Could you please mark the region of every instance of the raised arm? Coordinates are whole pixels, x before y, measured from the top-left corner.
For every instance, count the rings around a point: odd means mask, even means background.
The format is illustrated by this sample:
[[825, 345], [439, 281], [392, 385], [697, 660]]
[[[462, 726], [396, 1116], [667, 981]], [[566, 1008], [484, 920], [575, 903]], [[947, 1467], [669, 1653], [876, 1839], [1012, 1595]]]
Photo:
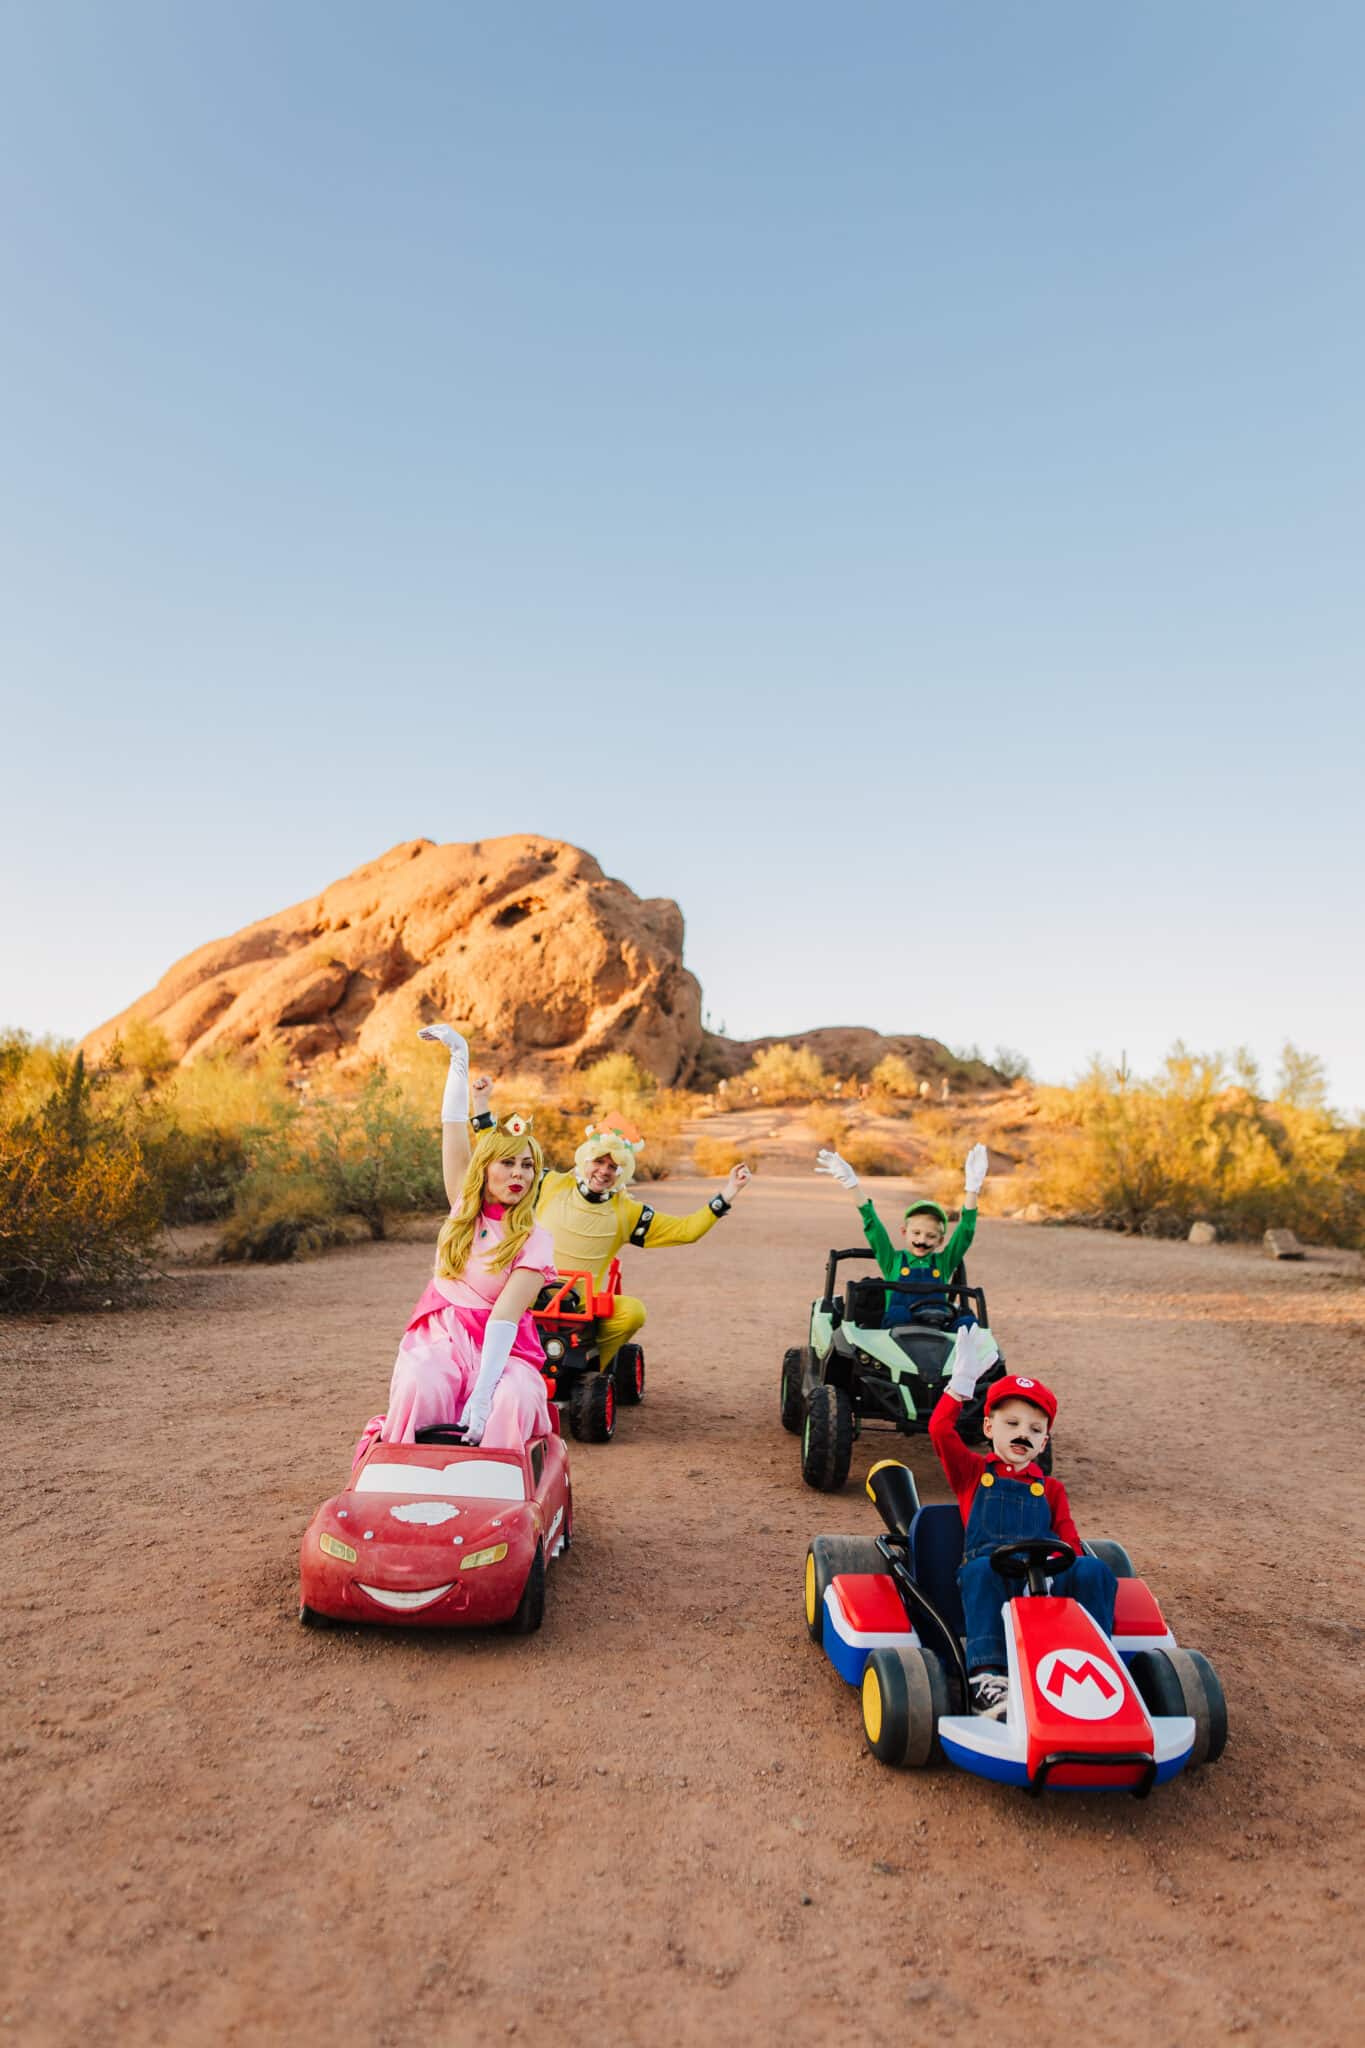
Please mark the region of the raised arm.
[[897, 1257], [889, 1235], [872, 1202], [859, 1200], [859, 1182], [855, 1170], [835, 1150], [823, 1149], [817, 1153], [816, 1172], [827, 1174], [855, 1199], [866, 1239], [876, 1259], [883, 1277], [891, 1277], [897, 1268]]
[[721, 1217], [727, 1213], [752, 1176], [749, 1168], [742, 1163], [732, 1169], [721, 1191], [695, 1212], [681, 1217], [663, 1214], [629, 1196], [622, 1205], [623, 1218], [630, 1225], [629, 1243], [649, 1249], [693, 1243], [710, 1231]]
[[[453, 1209], [458, 1201], [470, 1157], [469, 1119], [471, 1110], [467, 1041], [449, 1025], [440, 1023], [420, 1028], [418, 1039], [443, 1044], [449, 1051], [449, 1067], [441, 1108], [443, 1177], [448, 1204]], [[482, 1113], [486, 1108], [491, 1082], [487, 1076], [478, 1076], [474, 1084], [474, 1114]]]

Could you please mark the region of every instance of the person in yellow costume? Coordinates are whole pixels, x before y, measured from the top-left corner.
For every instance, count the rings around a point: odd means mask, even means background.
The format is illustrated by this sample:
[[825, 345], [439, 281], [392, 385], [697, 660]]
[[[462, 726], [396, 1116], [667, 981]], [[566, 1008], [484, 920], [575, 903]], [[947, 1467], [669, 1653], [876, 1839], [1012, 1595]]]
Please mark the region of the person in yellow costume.
[[[697, 1242], [726, 1214], [752, 1175], [744, 1163], [732, 1169], [721, 1190], [699, 1209], [683, 1217], [664, 1215], [627, 1193], [644, 1140], [619, 1121], [588, 1128], [570, 1171], [548, 1171], [542, 1177], [535, 1220], [551, 1232], [558, 1272], [591, 1271], [599, 1287], [613, 1259], [627, 1243], [647, 1249]], [[444, 1179], [452, 1208], [458, 1203], [470, 1149], [466, 1125], [477, 1134], [497, 1121], [487, 1107], [492, 1084], [486, 1074], [474, 1078], [472, 1119], [467, 1041], [451, 1026], [439, 1022], [420, 1029], [419, 1038], [444, 1044], [451, 1058], [442, 1109]], [[612, 1314], [599, 1324], [600, 1365], [607, 1371], [621, 1347], [641, 1329], [647, 1316], [641, 1300], [621, 1295]]]
[[[536, 1212], [537, 1222], [551, 1232], [558, 1271], [589, 1270], [600, 1287], [612, 1260], [628, 1244], [648, 1249], [694, 1243], [708, 1233], [730, 1208], [751, 1177], [746, 1164], [733, 1168], [719, 1193], [688, 1216], [671, 1216], [657, 1211], [628, 1193], [643, 1140], [618, 1121], [588, 1126], [570, 1171], [547, 1171], [543, 1177]], [[607, 1371], [623, 1344], [636, 1336], [647, 1318], [644, 1303], [621, 1294], [612, 1313], [598, 1324], [601, 1368]]]

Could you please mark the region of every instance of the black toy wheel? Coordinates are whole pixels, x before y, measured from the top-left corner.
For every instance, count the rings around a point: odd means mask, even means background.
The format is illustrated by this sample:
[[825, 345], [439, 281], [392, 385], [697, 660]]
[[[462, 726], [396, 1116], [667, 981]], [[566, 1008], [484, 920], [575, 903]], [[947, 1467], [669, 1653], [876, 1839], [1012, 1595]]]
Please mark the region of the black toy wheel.
[[1226, 1745], [1229, 1724], [1223, 1688], [1209, 1660], [1196, 1650], [1140, 1650], [1128, 1660], [1129, 1673], [1148, 1711], [1155, 1715], [1189, 1715], [1195, 1722], [1195, 1739], [1190, 1758], [1191, 1767], [1217, 1760]]
[[821, 1383], [812, 1388], [806, 1407], [802, 1441], [802, 1478], [809, 1486], [822, 1491], [835, 1491], [843, 1486], [847, 1478], [851, 1460], [853, 1440], [853, 1410], [847, 1391], [837, 1386]]
[[332, 1617], [323, 1614], [305, 1604], [299, 1604], [298, 1619], [301, 1626], [312, 1628], [328, 1628], [335, 1626]]
[[1097, 1539], [1085, 1543], [1085, 1549], [1094, 1557], [1108, 1564], [1116, 1578], [1134, 1578], [1136, 1574], [1130, 1557], [1124, 1546], [1116, 1541], [1108, 1539]]
[[538, 1542], [528, 1576], [517, 1608], [506, 1625], [508, 1633], [531, 1634], [541, 1627], [544, 1616], [546, 1577], [545, 1559], [542, 1544]]
[[569, 1419], [572, 1436], [582, 1441], [605, 1442], [613, 1438], [616, 1420], [616, 1393], [613, 1374], [600, 1372], [585, 1375], [574, 1384], [569, 1397]]
[[918, 1768], [942, 1758], [937, 1733], [939, 1716], [950, 1712], [948, 1679], [940, 1659], [932, 1652], [915, 1645], [905, 1649], [882, 1647], [871, 1652], [864, 1670], [861, 1695], [864, 1733], [870, 1750], [881, 1761], [897, 1767]]
[[625, 1405], [637, 1405], [643, 1401], [645, 1390], [645, 1360], [642, 1347], [636, 1343], [627, 1343], [622, 1345], [615, 1358], [613, 1369], [619, 1401]]
[[884, 1573], [886, 1565], [874, 1538], [820, 1535], [812, 1540], [807, 1550], [804, 1579], [804, 1604], [806, 1623], [811, 1640], [818, 1644], [822, 1643], [824, 1599], [831, 1579], [842, 1573]]
[[781, 1369], [779, 1398], [781, 1426], [789, 1433], [801, 1434], [804, 1411], [803, 1376], [807, 1353], [800, 1347], [788, 1349], [784, 1354]]

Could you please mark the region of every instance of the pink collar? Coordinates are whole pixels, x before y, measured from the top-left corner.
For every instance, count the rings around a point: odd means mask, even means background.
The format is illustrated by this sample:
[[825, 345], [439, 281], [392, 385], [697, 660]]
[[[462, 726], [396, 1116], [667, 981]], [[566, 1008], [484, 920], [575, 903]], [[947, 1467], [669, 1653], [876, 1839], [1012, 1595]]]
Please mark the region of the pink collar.
[[489, 1198], [483, 1203], [481, 1213], [484, 1218], [494, 1221], [502, 1220], [507, 1212], [505, 1206]]

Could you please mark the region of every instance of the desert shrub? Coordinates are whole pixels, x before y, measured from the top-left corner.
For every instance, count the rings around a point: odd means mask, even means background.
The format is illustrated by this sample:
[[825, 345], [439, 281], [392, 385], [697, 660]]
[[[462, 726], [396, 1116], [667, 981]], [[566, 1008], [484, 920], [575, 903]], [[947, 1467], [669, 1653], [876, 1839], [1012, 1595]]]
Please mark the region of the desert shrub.
[[1221, 1055], [1199, 1055], [1177, 1044], [1158, 1074], [1146, 1082], [1097, 1061], [1074, 1088], [1044, 1090], [1027, 1193], [1055, 1213], [1127, 1231], [1183, 1235], [1195, 1219], [1213, 1220], [1226, 1236], [1254, 1237], [1273, 1224], [1291, 1228], [1309, 1240], [1359, 1245], [1365, 1232], [1365, 1134], [1324, 1106], [1317, 1063], [1287, 1046], [1279, 1096], [1267, 1101], [1242, 1079], [1230, 1081]]
[[817, 1147], [831, 1149], [843, 1153], [850, 1129], [847, 1117], [836, 1108], [826, 1105], [811, 1105], [800, 1121], [809, 1131]]
[[991, 1064], [1002, 1079], [1009, 1083], [1029, 1078], [1031, 1074], [1030, 1062], [1025, 1055], [1012, 1048], [997, 1046], [992, 1056]]
[[743, 1146], [733, 1139], [707, 1134], [694, 1139], [692, 1150], [694, 1163], [698, 1172], [705, 1177], [724, 1177], [736, 1164], [745, 1163], [757, 1171], [758, 1159], [755, 1148]]
[[658, 1082], [627, 1052], [617, 1052], [602, 1057], [575, 1077], [583, 1097], [591, 1108], [602, 1114], [612, 1111], [637, 1120], [657, 1094]]
[[303, 1102], [272, 1103], [267, 1121], [243, 1133], [249, 1164], [235, 1191], [232, 1214], [223, 1241], [223, 1256], [233, 1258], [291, 1257], [316, 1246], [317, 1236], [348, 1215], [360, 1218], [374, 1239], [384, 1238], [390, 1212], [444, 1207], [439, 1128], [417, 1116], [381, 1067], [374, 1068], [354, 1095], [328, 1094]]
[[841, 1148], [842, 1154], [858, 1174], [879, 1175], [899, 1175], [908, 1171], [908, 1158], [901, 1148], [873, 1132], [855, 1131], [847, 1136]]
[[732, 1091], [767, 1105], [811, 1101], [827, 1094], [832, 1082], [816, 1054], [809, 1049], [778, 1043], [761, 1050], [755, 1057], [750, 1067], [736, 1082]]
[[331, 1192], [305, 1172], [282, 1172], [262, 1165], [250, 1175], [238, 1192], [231, 1216], [226, 1220], [218, 1247], [218, 1257], [225, 1262], [282, 1262], [310, 1254], [345, 1240], [348, 1231], [333, 1205]]
[[873, 1088], [881, 1094], [898, 1099], [906, 1099], [918, 1096], [921, 1077], [906, 1057], [897, 1053], [889, 1053], [882, 1058], [872, 1070], [869, 1078]]
[[157, 1189], [116, 1105], [107, 1107], [80, 1054], [10, 1034], [0, 1049], [0, 1307], [13, 1308], [97, 1290], [126, 1291], [144, 1276], [160, 1222]]

